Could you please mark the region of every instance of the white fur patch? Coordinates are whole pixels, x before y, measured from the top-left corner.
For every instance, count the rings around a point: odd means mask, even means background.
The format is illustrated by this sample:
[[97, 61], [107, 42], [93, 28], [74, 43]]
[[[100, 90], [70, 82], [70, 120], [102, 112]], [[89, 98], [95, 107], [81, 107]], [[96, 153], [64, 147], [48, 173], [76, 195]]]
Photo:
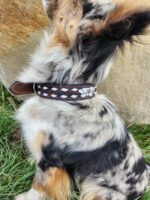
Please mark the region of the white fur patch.
[[46, 200], [46, 198], [44, 194], [42, 193], [37, 192], [37, 191], [32, 188], [27, 192], [19, 195], [14, 199], [17, 200]]

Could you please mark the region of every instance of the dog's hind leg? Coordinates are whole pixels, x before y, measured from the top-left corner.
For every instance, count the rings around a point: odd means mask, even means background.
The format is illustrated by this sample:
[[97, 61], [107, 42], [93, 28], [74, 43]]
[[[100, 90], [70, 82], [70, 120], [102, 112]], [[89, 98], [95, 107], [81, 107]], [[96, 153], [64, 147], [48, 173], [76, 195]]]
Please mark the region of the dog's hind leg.
[[127, 200], [126, 195], [114, 189], [110, 188], [106, 186], [101, 186], [97, 183], [93, 181], [89, 180], [89, 181], [84, 182], [81, 188], [82, 188], [81, 197], [80, 195], [80, 200]]
[[40, 193], [44, 193], [48, 200], [67, 200], [70, 196], [71, 198], [71, 186], [70, 177], [69, 177], [67, 172], [63, 169], [62, 169], [55, 167], [51, 167], [44, 171], [44, 172], [40, 169], [39, 168], [37, 172], [33, 183], [33, 188]]

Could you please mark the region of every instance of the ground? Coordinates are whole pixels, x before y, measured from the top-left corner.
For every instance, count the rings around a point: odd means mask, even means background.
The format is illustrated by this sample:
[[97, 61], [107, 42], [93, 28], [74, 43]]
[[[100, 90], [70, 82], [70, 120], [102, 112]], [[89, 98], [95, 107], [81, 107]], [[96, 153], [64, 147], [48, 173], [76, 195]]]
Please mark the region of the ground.
[[[8, 94], [2, 85], [0, 85], [0, 200], [12, 200], [16, 194], [21, 193], [29, 189], [31, 185], [32, 179], [34, 175], [34, 164], [28, 153], [25, 149], [24, 142], [20, 139], [20, 135], [21, 135], [19, 130], [18, 125], [14, 119], [14, 112], [17, 108], [18, 102]], [[150, 125], [130, 125], [129, 128], [138, 142], [143, 151], [145, 159], [150, 163]], [[150, 200], [150, 191], [145, 194], [142, 200]], [[74, 199], [78, 199], [77, 197]]]

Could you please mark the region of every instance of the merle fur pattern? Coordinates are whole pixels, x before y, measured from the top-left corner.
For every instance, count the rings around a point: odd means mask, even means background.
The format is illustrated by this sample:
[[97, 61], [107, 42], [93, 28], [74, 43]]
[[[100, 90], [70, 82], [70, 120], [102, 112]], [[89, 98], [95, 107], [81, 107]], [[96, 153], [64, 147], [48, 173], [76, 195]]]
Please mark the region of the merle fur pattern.
[[[93, 99], [77, 102], [65, 102], [43, 99], [36, 96], [27, 99], [17, 113], [17, 117], [22, 126], [24, 138], [31, 152], [36, 159], [37, 165], [43, 172], [52, 167], [65, 168], [81, 190], [81, 200], [91, 200], [90, 195], [94, 193], [97, 200], [134, 200], [140, 197], [144, 192], [148, 185], [149, 176], [147, 166], [144, 161], [141, 150], [127, 129], [123, 121], [118, 115], [114, 106], [106, 97], [97, 94]], [[99, 34], [89, 33], [84, 35], [80, 27], [74, 44], [67, 53], [62, 47], [54, 47], [47, 52], [44, 48], [48, 46], [49, 36], [46, 35], [45, 39], [33, 57], [31, 62], [31, 66], [24, 71], [18, 79], [23, 82], [50, 82], [59, 84], [70, 83], [83, 83], [87, 82], [97, 84], [107, 76], [113, 56], [118, 48], [122, 48], [125, 41], [131, 41], [133, 35], [139, 35], [150, 22], [150, 11], [141, 11], [143, 12], [134, 13], [125, 19], [119, 21], [110, 25], [102, 30]], [[108, 0], [107, 7], [104, 1], [94, 1], [87, 0], [83, 2], [83, 15], [81, 21], [82, 26], [85, 20], [105, 19], [107, 12], [114, 10], [114, 5]], [[41, 145], [41, 152], [37, 155], [32, 148], [32, 142], [41, 132], [48, 137], [45, 143]], [[97, 4], [97, 2], [103, 2], [103, 4]]]

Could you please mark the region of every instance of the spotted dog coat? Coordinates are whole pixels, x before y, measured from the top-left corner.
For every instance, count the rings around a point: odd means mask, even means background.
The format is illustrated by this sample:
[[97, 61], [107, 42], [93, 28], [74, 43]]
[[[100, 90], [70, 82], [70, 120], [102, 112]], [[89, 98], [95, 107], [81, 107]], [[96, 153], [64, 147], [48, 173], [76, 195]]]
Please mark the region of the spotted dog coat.
[[[148, 185], [149, 174], [140, 149], [126, 127], [123, 121], [118, 115], [114, 106], [105, 96], [97, 94], [93, 99], [74, 102], [75, 101], [68, 102], [44, 99], [37, 96], [34, 96], [26, 100], [17, 112], [17, 118], [20, 122], [22, 126], [24, 138], [28, 147], [36, 161], [37, 165], [37, 170], [32, 189], [28, 192], [20, 195], [15, 199], [20, 200], [42, 200], [47, 198], [51, 200], [63, 200], [71, 198], [72, 185], [74, 184], [80, 189], [80, 200], [134, 200], [139, 198], [144, 192]], [[50, 36], [45, 32], [45, 37], [40, 46], [33, 56], [30, 65], [19, 77], [20, 82], [47, 82], [59, 84], [74, 84], [93, 83], [97, 84], [103, 80], [108, 74], [113, 56], [117, 49], [123, 47], [124, 41], [132, 42], [132, 36], [141, 34], [145, 28], [150, 22], [150, 9], [148, 1], [136, 2], [128, 0], [121, 4], [114, 5], [110, 0], [105, 1], [99, 0], [55, 0], [43, 0], [44, 7], [47, 14], [53, 21], [53, 30]]]

